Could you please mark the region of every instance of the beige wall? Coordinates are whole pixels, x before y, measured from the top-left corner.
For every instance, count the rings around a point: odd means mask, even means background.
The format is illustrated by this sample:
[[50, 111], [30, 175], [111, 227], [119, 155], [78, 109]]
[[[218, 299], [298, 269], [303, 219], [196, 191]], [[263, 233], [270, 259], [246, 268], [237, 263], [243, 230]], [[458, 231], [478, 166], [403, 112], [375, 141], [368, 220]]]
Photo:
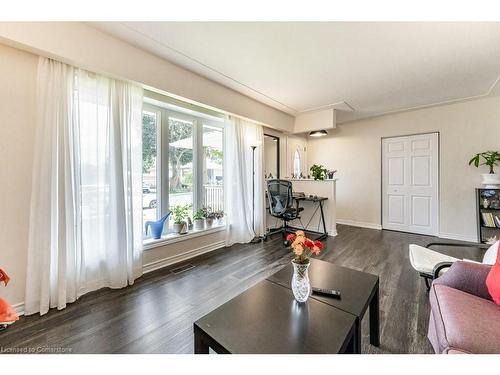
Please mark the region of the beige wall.
[[329, 169], [338, 169], [337, 196], [337, 214], [338, 222], [345, 222], [376, 227], [381, 225], [381, 137], [385, 137], [438, 131], [440, 136], [440, 232], [442, 237], [446, 237], [474, 241], [476, 237], [476, 225], [474, 189], [480, 186], [480, 173], [487, 173], [486, 169], [479, 170], [468, 166], [468, 161], [473, 154], [490, 149], [500, 150], [500, 96], [483, 99], [389, 115], [337, 125], [337, 129], [330, 131], [327, 137], [309, 140], [308, 149], [309, 164], [317, 163], [323, 164]]
[[131, 80], [207, 105], [283, 130], [292, 131], [294, 118], [289, 115], [189, 71], [83, 23], [75, 22], [0, 22], [0, 41], [29, 51], [117, 78]]
[[28, 240], [29, 216], [34, 136], [35, 132], [35, 100], [37, 57], [29, 53], [0, 45], [0, 268], [4, 269], [12, 279], [7, 288], [0, 286], [0, 296], [14, 304], [24, 301], [24, 294], [26, 271], [26, 259]]

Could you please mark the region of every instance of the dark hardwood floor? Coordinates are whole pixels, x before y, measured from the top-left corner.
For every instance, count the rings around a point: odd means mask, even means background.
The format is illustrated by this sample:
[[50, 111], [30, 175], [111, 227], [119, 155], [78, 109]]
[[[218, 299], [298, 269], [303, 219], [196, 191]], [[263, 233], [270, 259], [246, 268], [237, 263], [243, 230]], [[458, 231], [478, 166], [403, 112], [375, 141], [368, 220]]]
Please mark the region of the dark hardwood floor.
[[[106, 289], [88, 294], [62, 311], [53, 310], [44, 316], [23, 317], [15, 324], [0, 334], [0, 345], [3, 353], [11, 349], [42, 348], [41, 351], [68, 351], [74, 353], [193, 353], [193, 322], [212, 310], [273, 273], [289, 262], [291, 258], [289, 251], [283, 247], [281, 237], [276, 235], [265, 243], [238, 245], [210, 253], [188, 261], [196, 267], [177, 275], [171, 272], [176, 266], [159, 270], [143, 276], [132, 286], [119, 290]], [[413, 243], [424, 245], [437, 238], [411, 234], [358, 228], [338, 225], [338, 237], [328, 239], [326, 248], [319, 258], [333, 263], [380, 275], [380, 294], [381, 346], [377, 348], [369, 345], [368, 313], [363, 320], [363, 353], [431, 353], [432, 349], [426, 338], [429, 314], [428, 295], [424, 284], [410, 265], [408, 257], [408, 244]], [[464, 253], [455, 252], [451, 255], [478, 259], [481, 255], [474, 249]]]

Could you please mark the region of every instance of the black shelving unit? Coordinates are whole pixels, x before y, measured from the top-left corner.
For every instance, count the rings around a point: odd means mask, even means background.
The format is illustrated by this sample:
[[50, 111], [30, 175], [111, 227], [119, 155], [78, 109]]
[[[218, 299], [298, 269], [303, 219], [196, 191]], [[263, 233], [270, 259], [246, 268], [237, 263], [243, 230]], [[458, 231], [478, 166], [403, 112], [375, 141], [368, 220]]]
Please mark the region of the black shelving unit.
[[[500, 217], [500, 207], [495, 204], [496, 200], [500, 202], [500, 189], [496, 189], [476, 188], [476, 208], [477, 224], [478, 242], [482, 243], [486, 243], [487, 239], [494, 236], [500, 237], [500, 228], [496, 226], [494, 227], [488, 226], [484, 220], [482, 214], [485, 213], [490, 213], [494, 216]], [[483, 201], [485, 197], [489, 202], [488, 208], [483, 207]], [[490, 207], [492, 205], [495, 207]]]

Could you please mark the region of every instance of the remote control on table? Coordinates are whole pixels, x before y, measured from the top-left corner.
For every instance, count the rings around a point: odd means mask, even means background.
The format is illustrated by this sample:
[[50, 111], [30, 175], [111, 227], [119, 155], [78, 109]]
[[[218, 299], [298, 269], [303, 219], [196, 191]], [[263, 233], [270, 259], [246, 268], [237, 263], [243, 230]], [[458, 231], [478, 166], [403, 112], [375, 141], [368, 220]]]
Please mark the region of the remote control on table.
[[341, 295], [340, 291], [337, 290], [325, 289], [314, 287], [312, 287], [312, 288], [313, 293], [319, 294], [332, 297], [332, 298], [336, 298], [340, 299]]

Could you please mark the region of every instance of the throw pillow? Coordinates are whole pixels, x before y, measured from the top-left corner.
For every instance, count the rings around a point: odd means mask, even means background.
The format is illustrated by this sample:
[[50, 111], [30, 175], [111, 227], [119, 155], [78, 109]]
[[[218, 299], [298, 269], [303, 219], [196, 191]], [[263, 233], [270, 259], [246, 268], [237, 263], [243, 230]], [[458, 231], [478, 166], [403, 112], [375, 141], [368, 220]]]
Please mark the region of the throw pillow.
[[486, 279], [486, 284], [488, 291], [492, 298], [495, 303], [500, 306], [500, 251], [498, 251], [497, 256], [496, 263], [492, 267]]

